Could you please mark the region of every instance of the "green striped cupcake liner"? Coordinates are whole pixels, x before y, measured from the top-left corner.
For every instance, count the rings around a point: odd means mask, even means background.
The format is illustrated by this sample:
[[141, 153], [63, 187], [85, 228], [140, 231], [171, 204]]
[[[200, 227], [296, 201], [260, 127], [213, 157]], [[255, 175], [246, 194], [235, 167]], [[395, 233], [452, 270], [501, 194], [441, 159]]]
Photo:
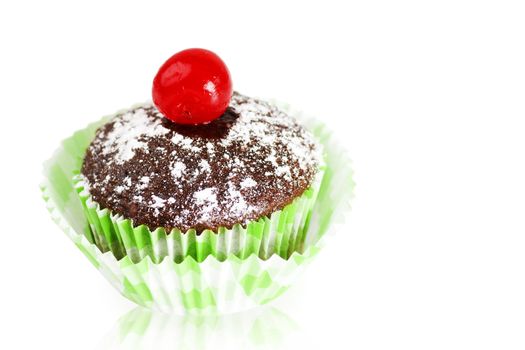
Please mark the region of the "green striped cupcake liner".
[[[131, 230], [133, 234], [121, 234], [125, 232], [130, 233], [131, 222], [108, 216], [99, 221], [99, 207], [94, 211], [87, 199], [82, 200], [81, 180], [74, 176], [79, 173], [84, 153], [95, 134], [96, 129], [112, 117], [106, 117], [67, 138], [44, 165], [44, 179], [41, 188], [46, 205], [53, 219], [88, 259], [123, 296], [142, 306], [168, 312], [183, 313], [228, 313], [240, 311], [267, 303], [281, 295], [292, 285], [294, 280], [317, 254], [323, 245], [328, 232], [334, 232], [337, 225], [343, 221], [349, 209], [354, 186], [350, 161], [343, 147], [335, 140], [323, 124], [313, 119], [304, 119], [297, 113], [289, 113], [299, 118], [323, 145], [325, 168], [317, 192], [312, 188], [312, 201], [306, 200], [305, 206], [311, 205], [301, 230], [290, 240], [291, 234], [273, 246], [274, 255], [256, 240], [258, 236], [264, 243], [264, 228], [261, 234], [236, 245], [237, 249], [220, 249], [220, 233], [214, 235], [216, 245], [199, 245], [199, 236], [180, 238], [186, 243], [178, 245], [176, 237], [157, 230], [149, 237], [140, 226]], [[278, 219], [268, 218], [271, 222], [281, 222], [281, 228], [292, 232], [295, 222], [295, 209]], [[94, 234], [97, 219], [101, 227], [102, 235]], [[87, 212], [96, 213], [96, 218], [91, 218]], [[209, 232], [200, 242], [212, 236]], [[118, 239], [117, 231], [122, 240]]]
[[177, 229], [167, 231], [161, 227], [152, 231], [145, 225], [135, 226], [132, 221], [101, 207], [92, 197], [86, 189], [85, 180], [82, 175], [75, 175], [73, 181], [90, 227], [86, 232], [86, 237], [90, 243], [96, 244], [102, 252], [111, 251], [118, 260], [127, 255], [132, 262], [139, 262], [148, 255], [154, 262], [160, 262], [167, 257], [172, 257], [178, 264], [188, 257], [193, 257], [198, 263], [203, 261], [211, 254], [220, 261], [224, 261], [229, 254], [243, 259], [253, 254], [264, 260], [276, 254], [287, 260], [294, 251], [301, 252], [304, 247], [305, 236], [312, 209], [315, 203], [324, 172], [323, 164], [311, 185], [304, 193], [282, 209], [243, 226], [238, 224], [230, 228], [221, 227], [217, 231], [205, 230], [199, 234], [193, 229], [183, 232]]

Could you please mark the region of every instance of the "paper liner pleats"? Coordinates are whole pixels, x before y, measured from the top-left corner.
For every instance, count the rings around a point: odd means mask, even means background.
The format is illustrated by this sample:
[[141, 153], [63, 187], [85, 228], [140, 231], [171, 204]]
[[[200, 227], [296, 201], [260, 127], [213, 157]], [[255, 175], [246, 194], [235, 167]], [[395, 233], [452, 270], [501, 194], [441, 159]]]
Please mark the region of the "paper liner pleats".
[[305, 234], [323, 177], [324, 164], [311, 185], [304, 193], [282, 209], [245, 225], [234, 225], [231, 229], [222, 227], [215, 232], [208, 230], [198, 233], [194, 230], [182, 232], [176, 228], [169, 231], [161, 228], [151, 231], [146, 225], [134, 226], [132, 221], [121, 216], [112, 214], [110, 210], [101, 208], [87, 192], [83, 176], [77, 174], [73, 180], [90, 227], [86, 234], [88, 241], [95, 244], [103, 251], [111, 251], [118, 260], [126, 256], [133, 262], [139, 262], [148, 256], [153, 262], [159, 263], [166, 257], [172, 257], [175, 262], [180, 263], [188, 256], [201, 263], [207, 256], [212, 255], [220, 261], [224, 261], [228, 255], [234, 255], [242, 259], [253, 254], [264, 260], [276, 254], [286, 259], [294, 252], [301, 252], [304, 247]]

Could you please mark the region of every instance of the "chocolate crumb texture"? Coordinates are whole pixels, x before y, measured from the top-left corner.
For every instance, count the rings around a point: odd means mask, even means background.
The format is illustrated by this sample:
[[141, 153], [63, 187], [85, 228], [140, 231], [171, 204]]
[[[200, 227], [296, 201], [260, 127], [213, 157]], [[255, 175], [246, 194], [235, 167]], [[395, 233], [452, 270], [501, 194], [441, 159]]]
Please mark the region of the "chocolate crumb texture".
[[314, 137], [291, 117], [276, 107], [264, 101], [234, 93], [229, 108], [221, 117], [206, 125], [192, 126], [175, 124], [167, 119], [151, 104], [145, 104], [116, 115], [113, 119], [97, 130], [95, 137], [87, 150], [81, 171], [88, 189], [94, 200], [103, 207], [132, 220], [135, 225], [145, 224], [152, 230], [158, 227], [175, 228], [185, 231], [192, 228], [200, 232], [205, 229], [215, 230], [219, 227], [231, 227], [235, 224], [244, 224], [281, 209], [303, 193], [312, 183], [319, 167], [321, 150]]

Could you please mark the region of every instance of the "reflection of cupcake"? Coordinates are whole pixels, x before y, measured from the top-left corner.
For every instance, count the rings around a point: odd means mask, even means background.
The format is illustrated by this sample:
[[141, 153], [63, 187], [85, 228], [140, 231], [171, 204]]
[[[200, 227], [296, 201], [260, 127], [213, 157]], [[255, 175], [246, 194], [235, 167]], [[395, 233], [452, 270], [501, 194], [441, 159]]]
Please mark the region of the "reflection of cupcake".
[[[177, 53], [162, 66], [154, 81], [153, 95], [154, 103], [141, 104], [106, 118], [76, 133], [66, 141], [46, 165], [43, 193], [54, 218], [87, 257], [122, 294], [141, 305], [181, 311], [194, 310], [237, 311], [268, 302], [285, 291], [300, 268], [318, 252], [320, 241], [336, 214], [346, 209], [352, 186], [350, 165], [343, 153], [320, 124], [309, 122], [309, 132], [285, 111], [271, 104], [233, 92], [227, 68], [215, 54], [200, 48]], [[333, 191], [333, 183], [340, 187]]]
[[264, 349], [277, 348], [291, 335], [299, 329], [297, 322], [281, 311], [275, 308], [267, 306], [254, 310], [226, 315], [199, 315], [192, 314], [183, 316], [156, 312], [140, 307], [136, 307], [118, 319], [112, 330], [108, 332], [98, 346], [102, 349], [160, 349], [173, 348], [173, 340], [177, 339], [177, 349], [208, 349], [215, 346], [216, 340], [220, 339], [220, 349], [244, 349], [251, 346]]
[[[300, 250], [304, 242], [304, 232], [322, 177], [320, 147], [311, 134], [304, 129], [290, 116], [270, 104], [235, 93], [228, 109], [221, 117], [205, 125], [192, 126], [176, 124], [166, 119], [153, 105], [144, 104], [118, 114], [98, 130], [86, 153], [78, 183], [92, 227], [92, 231], [101, 247], [108, 246], [118, 259], [127, 254], [136, 261], [145, 254], [161, 260], [169, 251], [155, 252], [151, 249], [140, 252], [134, 239], [134, 231], [147, 232], [146, 236], [160, 228], [154, 235], [164, 240], [171, 235], [180, 243], [172, 248], [178, 260], [188, 255], [202, 261], [209, 253], [223, 258], [230, 253], [240, 256], [255, 254], [264, 259], [276, 253], [286, 258], [294, 251]], [[107, 213], [104, 209], [110, 209], [110, 226], [105, 228], [99, 218]], [[203, 233], [206, 238], [191, 246]]]

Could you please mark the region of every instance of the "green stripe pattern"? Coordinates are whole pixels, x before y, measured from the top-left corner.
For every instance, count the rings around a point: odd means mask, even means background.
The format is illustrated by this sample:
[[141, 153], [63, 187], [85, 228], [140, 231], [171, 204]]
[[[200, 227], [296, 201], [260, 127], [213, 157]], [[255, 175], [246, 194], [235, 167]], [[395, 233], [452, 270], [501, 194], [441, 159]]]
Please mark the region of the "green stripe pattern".
[[[44, 200], [52, 218], [88, 259], [121, 294], [140, 305], [160, 310], [181, 313], [227, 313], [240, 311], [269, 302], [286, 291], [296, 277], [320, 250], [327, 232], [333, 232], [336, 224], [341, 223], [349, 209], [354, 186], [351, 164], [344, 149], [318, 121], [298, 117], [310, 129], [323, 145], [325, 166], [317, 184], [302, 195], [297, 201], [277, 215], [250, 223], [246, 228], [238, 227], [216, 233], [208, 232], [198, 235], [193, 232], [182, 233], [173, 231], [168, 234], [161, 229], [151, 232], [143, 226], [133, 227], [131, 221], [117, 217], [93, 203], [83, 189], [81, 180], [78, 176], [83, 156], [97, 128], [108, 120], [109, 116], [78, 131], [64, 141], [51, 158], [44, 165], [44, 180], [41, 188]], [[243, 239], [231, 249], [225, 249], [225, 241], [235, 236]], [[269, 239], [272, 228], [277, 233], [274, 240]]]

